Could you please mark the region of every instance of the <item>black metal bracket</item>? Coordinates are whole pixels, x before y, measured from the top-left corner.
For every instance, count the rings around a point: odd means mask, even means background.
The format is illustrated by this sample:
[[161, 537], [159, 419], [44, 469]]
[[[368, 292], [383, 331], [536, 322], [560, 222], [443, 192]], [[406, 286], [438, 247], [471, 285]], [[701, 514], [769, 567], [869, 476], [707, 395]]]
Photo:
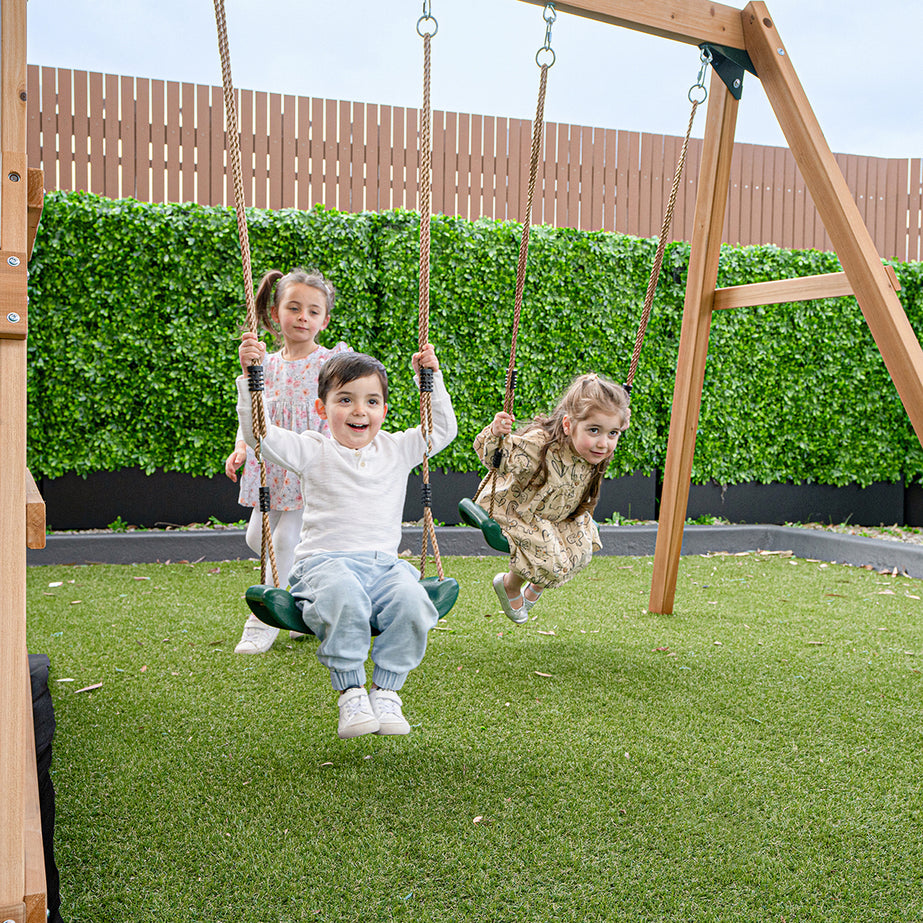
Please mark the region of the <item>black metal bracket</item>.
[[703, 42], [699, 47], [703, 51], [707, 50], [712, 56], [711, 64], [728, 89], [735, 99], [740, 100], [742, 92], [743, 78], [745, 69], [757, 77], [757, 73], [748, 53], [744, 50], [726, 47]]

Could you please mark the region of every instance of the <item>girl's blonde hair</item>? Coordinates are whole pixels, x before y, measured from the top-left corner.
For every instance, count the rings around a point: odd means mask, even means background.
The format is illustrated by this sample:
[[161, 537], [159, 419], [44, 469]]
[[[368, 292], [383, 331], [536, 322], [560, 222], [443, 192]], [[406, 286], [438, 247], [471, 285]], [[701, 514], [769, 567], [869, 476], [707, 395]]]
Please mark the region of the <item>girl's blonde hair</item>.
[[[538, 415], [521, 432], [539, 429], [544, 432], [546, 439], [540, 451], [539, 464], [526, 487], [540, 488], [547, 481], [548, 473], [547, 452], [551, 446], [565, 446], [569, 441], [569, 435], [565, 433], [563, 423], [565, 416], [573, 423], [578, 423], [586, 419], [594, 412], [621, 414], [624, 420], [623, 429], [627, 428], [630, 418], [629, 395], [625, 388], [595, 373], [589, 373], [575, 377], [550, 415]], [[593, 475], [579, 504], [567, 519], [574, 520], [584, 512], [592, 513], [598, 501], [603, 477], [611, 459], [607, 458], [594, 466]]]
[[335, 288], [319, 271], [296, 268], [285, 274], [278, 270], [270, 270], [262, 277], [255, 295], [255, 306], [259, 327], [273, 333], [277, 339], [281, 337], [281, 331], [272, 318], [272, 311], [281, 301], [287, 288], [293, 284], [300, 283], [316, 289], [323, 293], [325, 298], [327, 318], [331, 314], [335, 299]]

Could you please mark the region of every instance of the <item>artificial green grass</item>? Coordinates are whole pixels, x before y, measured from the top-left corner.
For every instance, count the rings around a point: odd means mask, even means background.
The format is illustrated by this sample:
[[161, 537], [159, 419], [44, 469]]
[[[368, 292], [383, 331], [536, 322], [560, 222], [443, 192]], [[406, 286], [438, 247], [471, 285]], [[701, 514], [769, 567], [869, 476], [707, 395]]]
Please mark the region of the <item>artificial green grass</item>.
[[27, 630], [30, 651], [48, 653], [57, 723], [53, 770], [58, 802], [56, 846], [67, 923], [194, 920], [216, 923], [315, 921], [903, 921], [923, 919], [923, 790], [920, 777], [923, 641], [923, 584], [911, 579], [770, 554], [682, 559], [674, 615], [648, 614], [651, 559], [599, 558], [570, 584], [543, 597], [526, 626], [516, 627], [501, 615], [489, 582], [504, 559], [446, 558], [446, 571], [462, 583], [460, 601], [431, 637], [426, 659], [401, 692], [413, 732], [407, 737], [336, 738], [336, 700], [310, 640], [296, 644], [283, 634], [268, 655], [233, 654], [244, 621], [243, 589], [259, 577], [251, 562], [30, 568]]

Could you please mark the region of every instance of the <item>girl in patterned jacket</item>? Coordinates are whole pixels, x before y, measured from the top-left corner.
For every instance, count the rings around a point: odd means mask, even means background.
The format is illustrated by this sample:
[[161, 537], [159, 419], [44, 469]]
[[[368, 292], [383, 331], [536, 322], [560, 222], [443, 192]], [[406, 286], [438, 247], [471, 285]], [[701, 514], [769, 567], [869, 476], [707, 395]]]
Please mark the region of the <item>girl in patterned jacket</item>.
[[495, 575], [492, 584], [505, 614], [515, 623], [523, 623], [545, 589], [562, 585], [590, 563], [593, 552], [601, 548], [598, 529], [592, 517], [599, 495], [602, 480], [620, 436], [628, 427], [630, 416], [628, 394], [622, 387], [594, 373], [578, 376], [571, 384], [550, 415], [540, 415], [518, 432], [512, 433], [513, 416], [501, 411], [475, 439], [474, 447], [481, 461], [495, 468], [495, 451], [502, 448], [497, 475], [486, 481], [478, 502], [487, 509], [493, 496], [493, 516], [508, 539], [511, 551], [509, 571]]
[[[269, 424], [297, 432], [311, 430], [327, 434], [327, 422], [318, 416], [315, 406], [320, 367], [331, 356], [350, 349], [344, 342], [328, 349], [317, 342], [318, 335], [328, 326], [335, 297], [334, 287], [319, 272], [294, 269], [286, 274], [274, 269], [263, 276], [254, 298], [260, 328], [273, 333], [282, 344], [280, 351], [263, 354], [265, 391], [264, 400]], [[270, 489], [271, 509], [269, 517], [274, 553], [281, 584], [287, 585], [296, 546], [299, 542], [303, 504], [298, 476], [279, 466], [267, 463], [267, 485]], [[247, 544], [257, 554], [261, 553], [262, 517], [259, 507], [260, 465], [238, 429], [234, 450], [226, 461], [226, 475], [237, 482], [237, 470], [244, 465], [240, 483], [239, 504], [253, 508], [246, 535]], [[241, 639], [235, 649], [237, 653], [257, 654], [267, 652], [278, 635], [278, 629], [264, 624], [251, 614], [246, 621]]]

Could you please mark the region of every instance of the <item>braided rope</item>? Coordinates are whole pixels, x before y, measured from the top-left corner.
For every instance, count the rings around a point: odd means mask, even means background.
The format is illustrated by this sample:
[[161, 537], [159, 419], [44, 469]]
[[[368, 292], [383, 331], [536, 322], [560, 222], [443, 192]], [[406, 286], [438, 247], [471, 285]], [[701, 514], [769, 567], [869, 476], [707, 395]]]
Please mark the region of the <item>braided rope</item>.
[[[515, 385], [515, 359], [527, 265], [530, 230], [532, 221], [533, 203], [544, 128], [544, 112], [549, 64], [542, 64], [535, 119], [533, 126], [527, 199], [521, 236], [516, 283], [510, 355], [506, 379], [506, 386], [504, 400], [504, 412], [512, 414]], [[498, 468], [494, 467], [482, 481], [474, 497], [475, 502], [489, 482], [494, 487], [498, 473]], [[491, 491], [488, 515], [493, 518], [495, 490]]]
[[[227, 147], [232, 174], [236, 217], [240, 244], [248, 325], [250, 332], [257, 333], [258, 325], [253, 288], [250, 248], [244, 201], [240, 146], [239, 120], [231, 73], [224, 0], [214, 0], [225, 105], [227, 116]], [[261, 440], [267, 432], [263, 403], [260, 392], [251, 392], [254, 433], [257, 438], [255, 454], [259, 463], [261, 493], [266, 489], [266, 467], [261, 452]], [[261, 583], [267, 583], [266, 559], [268, 552], [274, 586], [280, 585], [272, 542], [268, 512], [262, 514], [261, 568]]]
[[[429, 340], [430, 263], [431, 249], [432, 171], [431, 51], [431, 33], [423, 34], [424, 55], [423, 105], [421, 111], [420, 144], [420, 254], [419, 277], [419, 326], [418, 349], [422, 350]], [[445, 579], [437, 540], [431, 506], [426, 502], [423, 512], [423, 531], [420, 568], [421, 578], [425, 577], [429, 543], [432, 544], [435, 565], [439, 580]], [[429, 457], [433, 427], [431, 392], [421, 390], [420, 397], [421, 426], [426, 442], [426, 447], [422, 464], [422, 476], [425, 496], [429, 496]]]
[[679, 186], [684, 168], [689, 140], [697, 108], [699, 103], [693, 99], [689, 121], [674, 175], [672, 189], [662, 223], [656, 252], [650, 275], [640, 322], [631, 359], [629, 372], [625, 382], [625, 390], [631, 391], [652, 307], [653, 300], [660, 272], [665, 248], [672, 221]]

